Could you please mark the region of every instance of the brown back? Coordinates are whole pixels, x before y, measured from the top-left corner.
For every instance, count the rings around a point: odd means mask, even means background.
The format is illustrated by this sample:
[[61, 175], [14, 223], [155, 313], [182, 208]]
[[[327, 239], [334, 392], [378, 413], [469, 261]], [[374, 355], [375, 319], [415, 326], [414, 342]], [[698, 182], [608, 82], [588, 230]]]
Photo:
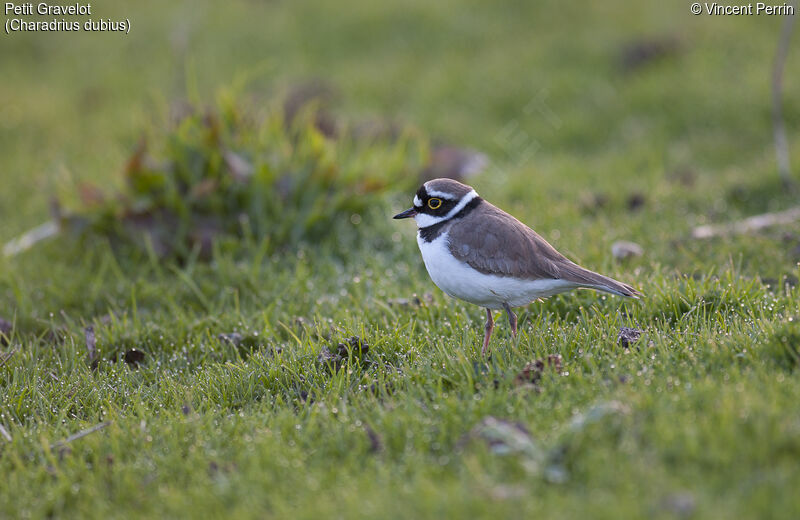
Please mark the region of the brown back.
[[573, 282], [578, 286], [589, 286], [626, 296], [634, 296], [638, 294], [632, 287], [583, 268], [566, 258], [534, 231], [507, 213], [485, 201], [466, 218], [452, 221], [451, 225], [446, 229], [449, 235], [449, 249], [454, 256], [482, 273], [528, 279], [559, 279]]

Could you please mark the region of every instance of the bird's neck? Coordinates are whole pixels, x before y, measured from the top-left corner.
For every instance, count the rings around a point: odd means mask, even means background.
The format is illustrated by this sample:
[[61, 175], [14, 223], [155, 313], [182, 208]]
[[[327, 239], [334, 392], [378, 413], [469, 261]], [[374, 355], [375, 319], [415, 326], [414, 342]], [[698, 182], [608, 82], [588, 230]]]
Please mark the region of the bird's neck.
[[418, 228], [419, 237], [426, 242], [431, 242], [441, 235], [447, 229], [447, 225], [455, 221], [463, 218], [469, 214], [483, 202], [482, 198], [475, 196], [466, 204], [461, 208], [455, 214], [445, 217], [440, 221], [426, 226], [422, 226]]

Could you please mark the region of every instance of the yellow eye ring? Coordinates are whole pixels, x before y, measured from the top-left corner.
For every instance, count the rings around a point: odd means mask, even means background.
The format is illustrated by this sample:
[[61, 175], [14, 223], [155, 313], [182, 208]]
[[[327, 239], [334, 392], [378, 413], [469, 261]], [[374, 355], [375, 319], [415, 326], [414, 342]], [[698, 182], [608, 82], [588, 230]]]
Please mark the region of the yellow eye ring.
[[433, 210], [435, 210], [442, 206], [442, 200], [438, 198], [430, 198], [427, 203], [429, 208]]

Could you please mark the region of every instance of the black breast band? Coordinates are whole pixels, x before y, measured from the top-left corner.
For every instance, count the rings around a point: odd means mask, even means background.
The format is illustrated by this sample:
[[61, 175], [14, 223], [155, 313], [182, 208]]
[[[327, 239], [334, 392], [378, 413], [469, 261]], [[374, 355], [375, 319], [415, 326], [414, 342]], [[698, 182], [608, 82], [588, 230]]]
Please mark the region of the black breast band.
[[459, 219], [464, 217], [482, 203], [483, 199], [479, 197], [475, 197], [463, 208], [451, 218], [443, 221], [423, 228], [419, 228], [418, 232], [423, 241], [427, 242], [431, 242], [441, 235], [444, 230], [444, 226], [454, 219]]

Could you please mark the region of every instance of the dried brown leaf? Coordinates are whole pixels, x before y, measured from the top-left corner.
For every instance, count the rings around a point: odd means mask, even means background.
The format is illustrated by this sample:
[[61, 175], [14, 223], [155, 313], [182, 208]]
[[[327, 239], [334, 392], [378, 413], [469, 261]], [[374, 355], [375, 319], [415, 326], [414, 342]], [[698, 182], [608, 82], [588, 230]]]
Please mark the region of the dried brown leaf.
[[445, 145], [441, 145], [433, 148], [428, 164], [421, 174], [421, 179], [425, 181], [437, 178], [449, 178], [457, 180], [463, 180], [473, 176], [484, 170], [488, 164], [488, 159], [486, 155], [476, 150]]
[[129, 366], [133, 367], [137, 367], [144, 362], [146, 356], [144, 352], [143, 352], [134, 348], [129, 350], [124, 353], [123, 358], [124, 362]]
[[383, 442], [380, 435], [372, 428], [368, 425], [365, 425], [364, 429], [368, 439], [370, 447], [370, 453], [378, 453], [383, 451], [384, 447]]
[[550, 369], [559, 374], [562, 369], [562, 356], [558, 354], [550, 354], [545, 360], [540, 359], [527, 363], [520, 373], [518, 373], [514, 380], [515, 386], [528, 385], [532, 385], [537, 386], [545, 370]]
[[620, 327], [618, 334], [618, 343], [625, 348], [630, 348], [633, 344], [637, 342], [644, 331], [634, 328], [624, 327]]
[[660, 37], [653, 37], [630, 42], [621, 49], [619, 59], [621, 68], [626, 72], [631, 72], [640, 69], [646, 65], [669, 56], [676, 54], [681, 48], [681, 44], [677, 37], [673, 36], [664, 36]]
[[93, 369], [97, 367], [98, 361], [98, 357], [96, 345], [96, 339], [95, 332], [92, 326], [89, 326], [84, 329], [85, 341], [87, 351], [88, 355], [88, 361], [90, 365]]

